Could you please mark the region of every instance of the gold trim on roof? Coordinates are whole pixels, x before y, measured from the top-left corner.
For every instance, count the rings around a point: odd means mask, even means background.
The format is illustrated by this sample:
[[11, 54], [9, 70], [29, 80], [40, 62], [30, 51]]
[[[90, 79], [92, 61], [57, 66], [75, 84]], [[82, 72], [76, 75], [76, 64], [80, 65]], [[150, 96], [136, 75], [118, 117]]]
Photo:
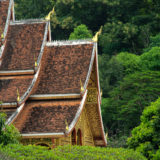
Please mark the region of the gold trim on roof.
[[99, 30], [92, 39], [95, 43], [96, 42], [98, 41], [98, 37], [102, 32], [102, 25]]

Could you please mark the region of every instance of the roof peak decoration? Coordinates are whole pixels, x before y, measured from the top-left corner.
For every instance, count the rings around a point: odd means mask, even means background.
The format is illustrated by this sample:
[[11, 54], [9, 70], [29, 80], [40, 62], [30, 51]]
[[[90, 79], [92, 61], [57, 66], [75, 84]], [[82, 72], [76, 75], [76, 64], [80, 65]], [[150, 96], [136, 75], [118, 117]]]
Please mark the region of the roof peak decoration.
[[80, 78], [80, 82], [81, 90], [80, 88], [81, 93], [84, 92], [84, 88], [81, 80]]
[[55, 13], [55, 11], [54, 6], [53, 8], [48, 14], [45, 18], [45, 20], [51, 21], [50, 20], [51, 15]]
[[102, 25], [99, 30], [92, 39], [95, 43], [96, 42], [98, 41], [98, 36], [101, 34], [102, 30]]
[[17, 87], [17, 102], [21, 101], [19, 91]]

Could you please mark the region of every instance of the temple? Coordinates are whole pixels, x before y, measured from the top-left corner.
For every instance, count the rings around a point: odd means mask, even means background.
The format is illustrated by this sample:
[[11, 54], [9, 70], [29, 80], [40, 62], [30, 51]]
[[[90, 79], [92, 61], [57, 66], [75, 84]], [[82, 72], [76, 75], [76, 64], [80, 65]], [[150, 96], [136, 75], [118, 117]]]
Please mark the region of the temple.
[[40, 19], [16, 21], [14, 13], [14, 0], [0, 0], [0, 102], [1, 112], [5, 112], [7, 115], [7, 125], [13, 124], [18, 129], [21, 134], [23, 144], [31, 144], [47, 146], [53, 148], [59, 145], [64, 145], [68, 144], [75, 145], [100, 146], [106, 146], [106, 141], [104, 133], [100, 104], [101, 104], [101, 99], [99, 79], [98, 66], [97, 42], [90, 40], [60, 41], [52, 41], [51, 37], [50, 20]]

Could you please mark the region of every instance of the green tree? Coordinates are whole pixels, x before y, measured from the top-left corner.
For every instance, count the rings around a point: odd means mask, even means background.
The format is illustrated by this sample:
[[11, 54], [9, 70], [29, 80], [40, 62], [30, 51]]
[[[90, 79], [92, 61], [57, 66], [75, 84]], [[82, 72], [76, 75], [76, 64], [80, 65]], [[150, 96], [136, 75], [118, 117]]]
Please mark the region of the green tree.
[[151, 48], [148, 52], [143, 53], [140, 57], [140, 61], [141, 65], [144, 70], [146, 69], [153, 70], [158, 70], [156, 71], [160, 70], [160, 62], [159, 64], [160, 60], [160, 47], [155, 47]]
[[17, 129], [12, 125], [8, 126], [10, 125], [6, 125], [6, 114], [2, 113], [0, 113], [0, 144], [6, 145], [10, 143], [18, 143], [19, 141], [20, 135]]
[[[150, 106], [145, 108], [141, 117], [141, 122], [139, 126], [133, 129], [132, 134], [132, 136], [128, 139], [128, 143], [129, 147], [137, 150], [138, 151], [139, 151], [149, 159], [156, 159], [158, 160], [160, 151], [160, 139], [159, 135], [160, 131], [160, 97], [159, 99], [152, 103], [151, 104]], [[155, 156], [155, 154], [157, 150], [157, 154]]]
[[[157, 99], [160, 92], [160, 73], [157, 71], [146, 71], [144, 72], [137, 72], [126, 76], [122, 82], [120, 82], [119, 86], [114, 88], [110, 93], [110, 97], [107, 100], [103, 110], [104, 123], [105, 127], [107, 127], [110, 132], [111, 130], [113, 135], [119, 132], [122, 132], [122, 134], [129, 134], [132, 129], [137, 126], [140, 122], [140, 117], [142, 113], [144, 108], [150, 104], [151, 102], [156, 100]], [[111, 118], [108, 120], [107, 116]]]
[[71, 33], [69, 37], [69, 40], [83, 39], [92, 38], [92, 34], [90, 30], [88, 30], [87, 26], [83, 24], [82, 24], [78, 26], [73, 30], [75, 31]]

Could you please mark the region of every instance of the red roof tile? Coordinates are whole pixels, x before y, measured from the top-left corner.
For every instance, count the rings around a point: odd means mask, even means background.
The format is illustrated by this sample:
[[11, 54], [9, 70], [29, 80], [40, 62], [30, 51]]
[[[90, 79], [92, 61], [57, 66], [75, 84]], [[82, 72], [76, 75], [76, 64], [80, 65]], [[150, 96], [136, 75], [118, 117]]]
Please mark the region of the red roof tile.
[[[4, 30], [7, 18], [8, 13], [9, 1], [10, 0], [2, 0], [4, 1], [0, 1], [0, 36], [4, 31]], [[1, 35], [0, 38], [1, 40]]]
[[41, 46], [43, 41], [45, 28], [46, 23], [45, 22], [43, 23], [21, 24], [11, 25], [9, 28], [6, 45], [3, 55], [2, 59], [2, 63], [0, 67], [0, 70], [21, 70], [34, 69], [35, 60], [34, 59], [34, 55], [36, 60], [40, 52]]
[[80, 80], [81, 78], [83, 84], [85, 82], [89, 68], [93, 48], [93, 44], [82, 44], [80, 45], [76, 45], [56, 46], [46, 47], [44, 52], [44, 56], [42, 59], [42, 64], [39, 78], [38, 79], [38, 83], [34, 90], [31, 94], [59, 94], [76, 93], [80, 93]]
[[66, 119], [68, 123], [69, 126], [73, 120], [78, 109], [80, 105], [80, 100], [72, 100], [64, 101], [60, 100], [62, 101], [39, 101], [27, 102], [23, 110], [19, 115], [15, 121], [14, 123], [15, 127], [19, 129], [20, 133], [28, 133], [26, 134], [33, 133], [53, 133], [64, 132], [66, 127], [65, 122]]
[[20, 97], [24, 94], [31, 83], [32, 79], [32, 78], [27, 77], [27, 79], [24, 75], [23, 77], [19, 78], [18, 77], [13, 79], [0, 79], [0, 101], [3, 101], [1, 102], [6, 103], [17, 102], [17, 87], [19, 90]]

